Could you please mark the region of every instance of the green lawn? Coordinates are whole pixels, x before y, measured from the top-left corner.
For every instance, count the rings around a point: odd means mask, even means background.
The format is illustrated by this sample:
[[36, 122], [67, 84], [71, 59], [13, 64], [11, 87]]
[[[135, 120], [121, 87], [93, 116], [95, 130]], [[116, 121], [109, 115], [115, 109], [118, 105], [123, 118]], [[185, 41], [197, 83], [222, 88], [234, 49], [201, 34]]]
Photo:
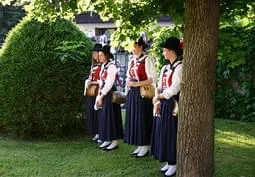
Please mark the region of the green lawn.
[[[123, 143], [122, 141], [119, 142], [120, 148], [112, 152], [106, 152], [98, 149], [96, 144], [90, 141], [90, 137], [77, 140], [60, 142], [26, 141], [17, 140], [7, 137], [0, 137], [0, 177], [8, 176], [27, 177], [50, 177], [54, 176], [69, 177], [93, 177], [91, 176], [103, 177], [161, 177], [162, 175], [156, 171], [163, 165], [151, 157], [139, 159], [130, 156], [129, 153], [134, 150], [134, 147]], [[255, 123], [247, 123], [223, 120], [216, 120], [216, 140], [215, 155], [216, 177], [255, 177]]]

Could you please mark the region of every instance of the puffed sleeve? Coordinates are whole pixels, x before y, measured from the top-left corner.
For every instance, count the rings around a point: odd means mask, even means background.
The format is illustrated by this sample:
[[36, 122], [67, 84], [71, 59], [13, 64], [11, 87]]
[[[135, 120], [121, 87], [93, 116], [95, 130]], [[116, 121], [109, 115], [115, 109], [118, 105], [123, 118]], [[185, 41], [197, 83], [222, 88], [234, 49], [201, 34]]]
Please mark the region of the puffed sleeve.
[[154, 87], [155, 86], [157, 82], [157, 75], [155, 66], [155, 62], [153, 62], [153, 59], [148, 57], [145, 61], [145, 66], [146, 74], [148, 78], [152, 78], [153, 82]]
[[172, 84], [169, 88], [165, 89], [162, 94], [163, 94], [166, 99], [168, 99], [175, 95], [180, 91], [180, 87], [182, 76], [182, 65], [178, 65], [175, 69], [174, 74], [173, 72]]
[[85, 80], [84, 85], [84, 96], [86, 96], [86, 90], [88, 87], [89, 80], [90, 82], [92, 79], [92, 67], [91, 65], [90, 74], [89, 72], [89, 77]]
[[89, 75], [87, 80], [92, 80], [92, 76], [93, 66], [91, 66]]
[[128, 66], [126, 73], [126, 77], [129, 78], [130, 78], [129, 71], [130, 73], [130, 67], [131, 61], [129, 59]]
[[107, 77], [105, 81], [105, 85], [104, 86], [102, 90], [101, 88], [101, 93], [104, 95], [106, 95], [111, 89], [115, 81], [117, 70], [116, 66], [112, 64], [110, 65], [109, 66], [107, 70]]

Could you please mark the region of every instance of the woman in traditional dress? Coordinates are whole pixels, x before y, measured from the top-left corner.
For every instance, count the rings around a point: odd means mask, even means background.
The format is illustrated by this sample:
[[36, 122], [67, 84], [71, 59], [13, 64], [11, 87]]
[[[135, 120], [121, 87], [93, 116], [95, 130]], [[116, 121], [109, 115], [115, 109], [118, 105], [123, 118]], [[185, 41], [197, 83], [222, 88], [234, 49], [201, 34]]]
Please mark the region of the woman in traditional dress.
[[100, 88], [99, 93], [96, 100], [96, 109], [100, 107], [101, 111], [99, 118], [99, 139], [104, 142], [98, 147], [107, 150], [105, 151], [110, 151], [118, 148], [118, 139], [123, 138], [123, 130], [121, 112], [120, 104], [112, 103], [112, 93], [116, 90], [115, 83], [116, 78], [117, 70], [116, 66], [114, 62], [110, 62], [110, 59], [114, 57], [110, 52], [110, 46], [106, 45], [99, 51], [99, 59], [102, 64], [100, 75]]
[[169, 60], [170, 64], [163, 66], [161, 70], [157, 91], [153, 99], [154, 108], [155, 114], [153, 125], [153, 129], [151, 145], [151, 154], [157, 159], [161, 162], [166, 162], [165, 166], [159, 170], [164, 173], [165, 176], [173, 176], [176, 172], [176, 149], [177, 127], [177, 122], [178, 122], [176, 109], [178, 104], [177, 104], [180, 91], [180, 86], [182, 74], [182, 62], [181, 57], [183, 52], [181, 48], [181, 44], [179, 39], [175, 37], [171, 37], [166, 40], [166, 42], [162, 45], [163, 49], [163, 54], [166, 60]]
[[88, 133], [95, 135], [93, 139], [91, 140], [96, 142], [99, 141], [98, 126], [98, 118], [99, 112], [94, 110], [94, 106], [97, 94], [93, 95], [94, 96], [90, 95], [90, 96], [85, 93], [89, 90], [87, 90], [90, 85], [97, 85], [98, 87], [99, 81], [99, 74], [101, 69], [101, 65], [99, 61], [99, 51], [102, 47], [102, 45], [97, 43], [94, 45], [92, 56], [92, 63], [90, 73], [88, 78], [85, 82], [84, 92], [84, 96], [86, 96], [86, 126]]
[[131, 154], [137, 157], [143, 157], [148, 155], [149, 149], [152, 126], [153, 118], [153, 111], [152, 98], [146, 98], [142, 97], [140, 91], [140, 87], [146, 85], [150, 84], [154, 86], [157, 78], [155, 66], [151, 58], [144, 54], [144, 51], [146, 47], [146, 44], [142, 37], [134, 44], [133, 55], [130, 59], [128, 64], [126, 84], [127, 100], [125, 105], [126, 107], [126, 114], [124, 136], [124, 142], [129, 143], [127, 144], [138, 146]]

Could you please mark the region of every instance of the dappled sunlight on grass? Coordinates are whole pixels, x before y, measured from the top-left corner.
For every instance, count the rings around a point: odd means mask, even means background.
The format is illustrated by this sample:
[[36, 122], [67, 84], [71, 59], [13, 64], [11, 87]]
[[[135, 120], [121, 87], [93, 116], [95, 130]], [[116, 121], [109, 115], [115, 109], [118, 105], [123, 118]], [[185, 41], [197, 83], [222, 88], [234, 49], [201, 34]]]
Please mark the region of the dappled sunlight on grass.
[[[111, 152], [106, 152], [96, 147], [99, 145], [89, 140], [93, 137], [84, 137], [74, 140], [64, 140], [56, 142], [34, 141], [26, 141], [14, 139], [8, 137], [0, 138], [0, 176], [38, 176], [42, 177], [55, 176], [71, 177], [69, 176], [86, 177], [94, 176], [101, 177], [159, 177], [163, 175], [157, 172], [163, 165], [150, 156], [144, 158], [138, 159], [129, 155], [136, 147], [128, 145], [121, 140], [119, 142], [119, 149]], [[255, 177], [255, 123], [249, 123], [234, 121], [215, 119], [215, 169], [217, 177]]]
[[255, 137], [252, 137], [246, 134], [240, 134], [233, 131], [225, 131], [217, 129], [215, 130], [216, 136], [216, 143], [228, 144], [232, 146], [235, 146], [247, 148], [255, 148]]
[[242, 122], [227, 120], [223, 120], [217, 119], [215, 122], [216, 126], [215, 131], [215, 159], [216, 177], [255, 177], [255, 169], [254, 171], [255, 163], [255, 124], [253, 123]]

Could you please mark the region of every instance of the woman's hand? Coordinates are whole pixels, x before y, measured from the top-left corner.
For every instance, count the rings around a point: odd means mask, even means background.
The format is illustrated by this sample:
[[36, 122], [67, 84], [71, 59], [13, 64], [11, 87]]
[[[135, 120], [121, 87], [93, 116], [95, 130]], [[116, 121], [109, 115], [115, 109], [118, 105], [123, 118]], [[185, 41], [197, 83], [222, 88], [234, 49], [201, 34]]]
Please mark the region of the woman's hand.
[[154, 116], [156, 116], [160, 115], [161, 109], [161, 104], [159, 103], [160, 104], [155, 104], [154, 106], [154, 110], [153, 113], [154, 111]]
[[155, 95], [153, 98], [152, 103], [155, 104], [159, 101], [158, 95]]
[[101, 95], [98, 100], [97, 103], [97, 104], [98, 107], [102, 107], [103, 105], [103, 97], [105, 96]]
[[88, 86], [92, 85], [96, 85], [100, 84], [96, 81], [89, 81], [88, 84]]
[[91, 84], [92, 86], [92, 82], [90, 81], [88, 81], [87, 86], [88, 88]]
[[130, 87], [137, 87], [138, 86], [137, 83], [139, 82], [134, 82], [129, 80], [128, 78], [126, 81], [127, 86]]

